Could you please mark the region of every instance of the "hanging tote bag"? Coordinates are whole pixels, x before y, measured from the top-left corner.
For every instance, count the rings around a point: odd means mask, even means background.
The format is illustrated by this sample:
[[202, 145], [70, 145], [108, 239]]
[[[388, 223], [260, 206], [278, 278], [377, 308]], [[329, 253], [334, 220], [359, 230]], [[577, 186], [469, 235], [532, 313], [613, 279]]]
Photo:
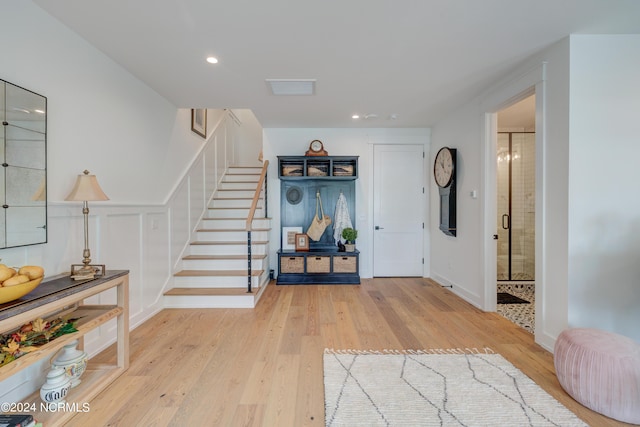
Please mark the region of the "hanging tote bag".
[[324, 214], [321, 198], [319, 191], [316, 194], [316, 212], [311, 224], [307, 230], [307, 234], [309, 238], [315, 241], [319, 241], [325, 230], [331, 223], [331, 219], [330, 216]]

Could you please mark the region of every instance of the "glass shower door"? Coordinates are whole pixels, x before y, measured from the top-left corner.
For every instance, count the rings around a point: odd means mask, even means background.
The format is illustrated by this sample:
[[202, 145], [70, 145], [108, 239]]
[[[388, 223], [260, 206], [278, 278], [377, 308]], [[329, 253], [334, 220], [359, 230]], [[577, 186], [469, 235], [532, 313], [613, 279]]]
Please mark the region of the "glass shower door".
[[497, 280], [535, 280], [535, 134], [523, 132], [513, 133], [498, 133], [497, 160], [498, 209], [497, 227], [498, 231]]

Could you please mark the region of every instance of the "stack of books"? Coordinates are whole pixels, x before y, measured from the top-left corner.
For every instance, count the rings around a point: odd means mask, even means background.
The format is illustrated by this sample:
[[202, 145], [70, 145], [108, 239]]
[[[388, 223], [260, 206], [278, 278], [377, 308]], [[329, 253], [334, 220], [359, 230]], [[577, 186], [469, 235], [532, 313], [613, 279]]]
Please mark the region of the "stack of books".
[[28, 414], [0, 414], [0, 427], [35, 427], [37, 424], [32, 415]]

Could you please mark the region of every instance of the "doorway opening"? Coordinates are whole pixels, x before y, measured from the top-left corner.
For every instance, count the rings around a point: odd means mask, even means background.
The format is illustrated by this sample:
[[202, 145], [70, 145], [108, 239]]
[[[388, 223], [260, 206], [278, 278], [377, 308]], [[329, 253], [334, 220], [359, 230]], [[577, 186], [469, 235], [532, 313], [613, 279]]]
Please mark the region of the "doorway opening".
[[532, 95], [498, 112], [498, 128], [496, 154], [497, 188], [497, 228], [498, 232], [497, 259], [497, 312], [532, 333], [535, 331], [535, 192], [536, 185], [535, 174], [536, 167], [535, 130], [535, 95]]

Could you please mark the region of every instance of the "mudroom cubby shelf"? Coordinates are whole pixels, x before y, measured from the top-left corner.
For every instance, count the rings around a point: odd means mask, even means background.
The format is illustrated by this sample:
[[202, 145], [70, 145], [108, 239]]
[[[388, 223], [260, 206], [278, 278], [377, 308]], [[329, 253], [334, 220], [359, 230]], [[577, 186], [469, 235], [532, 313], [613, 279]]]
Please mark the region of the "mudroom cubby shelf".
[[279, 156], [279, 175], [281, 186], [281, 202], [280, 206], [281, 228], [298, 227], [303, 233], [307, 230], [316, 214], [316, 194], [320, 195], [324, 214], [330, 216], [332, 221], [318, 241], [310, 240], [309, 251], [297, 251], [281, 246], [278, 252], [278, 271], [277, 284], [359, 284], [359, 252], [339, 252], [334, 237], [335, 210], [339, 197], [344, 196], [353, 227], [356, 228], [355, 219], [356, 181], [358, 177], [358, 156]]
[[358, 157], [354, 156], [279, 156], [279, 177], [283, 180], [291, 179], [295, 180], [304, 179], [355, 180], [358, 176]]

